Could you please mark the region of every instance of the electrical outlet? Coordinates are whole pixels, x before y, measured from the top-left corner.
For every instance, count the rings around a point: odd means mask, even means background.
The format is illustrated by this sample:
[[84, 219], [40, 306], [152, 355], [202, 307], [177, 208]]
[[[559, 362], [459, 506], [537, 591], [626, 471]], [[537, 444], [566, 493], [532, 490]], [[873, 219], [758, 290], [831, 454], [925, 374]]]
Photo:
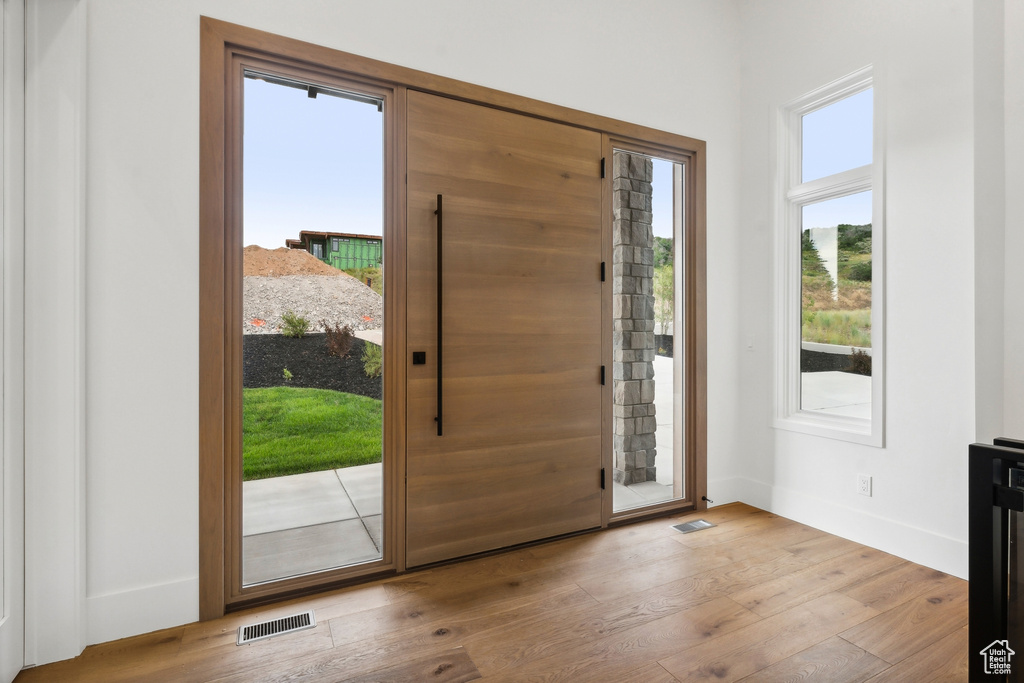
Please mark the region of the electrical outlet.
[[857, 483], [857, 492], [862, 495], [870, 497], [872, 494], [872, 477], [868, 475], [860, 474], [859, 473]]

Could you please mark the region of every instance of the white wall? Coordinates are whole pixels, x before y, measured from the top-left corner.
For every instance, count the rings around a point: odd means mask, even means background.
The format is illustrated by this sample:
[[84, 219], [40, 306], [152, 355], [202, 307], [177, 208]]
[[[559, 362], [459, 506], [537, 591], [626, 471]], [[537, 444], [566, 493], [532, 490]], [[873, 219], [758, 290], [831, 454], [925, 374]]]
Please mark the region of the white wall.
[[974, 43], [974, 182], [975, 277], [974, 282], [975, 314], [975, 418], [975, 439], [990, 444], [992, 439], [1003, 435], [1004, 369], [1004, 300], [1006, 227], [1005, 223], [1006, 191], [1004, 72], [1004, 23], [1005, 9], [1003, 0], [988, 0], [974, 3], [973, 29]]
[[[24, 303], [25, 595], [25, 662], [48, 661], [74, 654], [85, 642], [86, 457], [85, 452], [85, 242], [85, 129], [85, 14], [75, 0], [31, 0], [26, 6], [25, 57]], [[62, 634], [58, 639], [45, 637], [52, 633]]]
[[1005, 233], [1004, 331], [1004, 374], [1003, 435], [1024, 440], [1024, 267], [1024, 230], [1020, 220], [1024, 215], [1024, 142], [1024, 0], [1005, 0], [1005, 58], [1004, 62], [1005, 80], [1005, 155]]
[[[975, 172], [973, 3], [963, 0], [780, 0], [770, 3], [741, 0], [742, 88], [742, 273], [741, 315], [744, 334], [768, 340], [772, 333], [771, 255], [774, 175], [774, 113], [783, 103], [867, 65], [876, 67], [876, 97], [884, 107], [886, 192], [886, 440], [881, 449], [770, 428], [773, 353], [766, 343], [741, 356], [740, 370], [745, 382], [740, 422], [747, 426], [742, 445], [742, 475], [732, 484], [737, 497], [780, 514], [957, 575], [967, 576], [966, 446], [975, 440]], [[854, 486], [858, 472], [874, 476], [874, 497], [857, 496]]]
[[[735, 362], [740, 274], [738, 259], [739, 96], [738, 19], [735, 5], [714, 0], [652, 1], [624, 6], [620, 1], [481, 3], [470, 0], [425, 3], [418, 0], [254, 2], [247, 0], [77, 0], [87, 19], [85, 213], [86, 535], [85, 556], [86, 640], [92, 644], [197, 619], [198, 401], [198, 128], [199, 18], [201, 14], [407, 66], [702, 139], [708, 140], [709, 381], [709, 467], [711, 480], [730, 480], [734, 476], [739, 379]], [[28, 638], [48, 643], [29, 664], [75, 655], [76, 637], [39, 628]], [[43, 623], [62, 619], [50, 611], [35, 615]]]

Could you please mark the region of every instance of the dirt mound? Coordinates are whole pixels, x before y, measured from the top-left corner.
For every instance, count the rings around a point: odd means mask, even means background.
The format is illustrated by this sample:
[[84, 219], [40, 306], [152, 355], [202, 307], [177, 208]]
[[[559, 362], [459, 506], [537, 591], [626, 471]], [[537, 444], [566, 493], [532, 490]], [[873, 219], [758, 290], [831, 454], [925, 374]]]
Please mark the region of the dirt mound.
[[257, 245], [251, 245], [244, 248], [243, 253], [243, 276], [261, 276], [278, 277], [292, 275], [348, 275], [341, 271], [321, 261], [306, 251], [281, 247], [273, 250], [269, 250]]

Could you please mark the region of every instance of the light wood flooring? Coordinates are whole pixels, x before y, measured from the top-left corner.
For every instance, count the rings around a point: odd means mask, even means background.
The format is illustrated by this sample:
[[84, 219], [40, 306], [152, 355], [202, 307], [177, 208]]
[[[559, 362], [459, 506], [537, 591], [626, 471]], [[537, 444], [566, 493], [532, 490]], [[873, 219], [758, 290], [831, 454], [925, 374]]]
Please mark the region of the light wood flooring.
[[[16, 683], [39, 681], [439, 681], [595, 681], [651, 683], [678, 681], [967, 681], [967, 582], [745, 505], [735, 504], [682, 518], [702, 517], [718, 526], [684, 536], [669, 527], [681, 518], [663, 518], [383, 580], [357, 587], [91, 647], [74, 660], [23, 671]], [[240, 647], [235, 645], [238, 626], [311, 608], [315, 609], [318, 627]]]

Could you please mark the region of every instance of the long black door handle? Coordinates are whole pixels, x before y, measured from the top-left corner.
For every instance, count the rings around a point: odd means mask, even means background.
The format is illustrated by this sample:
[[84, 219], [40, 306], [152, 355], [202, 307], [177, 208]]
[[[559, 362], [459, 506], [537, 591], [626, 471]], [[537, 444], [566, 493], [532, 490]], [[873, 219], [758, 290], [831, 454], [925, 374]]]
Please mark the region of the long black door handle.
[[437, 363], [437, 415], [435, 419], [437, 424], [437, 435], [442, 437], [443, 431], [442, 423], [443, 401], [443, 372], [442, 368], [443, 356], [443, 293], [442, 289], [443, 275], [442, 229], [443, 225], [442, 194], [437, 194], [437, 208], [435, 212], [437, 219], [437, 271], [436, 275], [437, 285], [437, 349], [436, 353]]

